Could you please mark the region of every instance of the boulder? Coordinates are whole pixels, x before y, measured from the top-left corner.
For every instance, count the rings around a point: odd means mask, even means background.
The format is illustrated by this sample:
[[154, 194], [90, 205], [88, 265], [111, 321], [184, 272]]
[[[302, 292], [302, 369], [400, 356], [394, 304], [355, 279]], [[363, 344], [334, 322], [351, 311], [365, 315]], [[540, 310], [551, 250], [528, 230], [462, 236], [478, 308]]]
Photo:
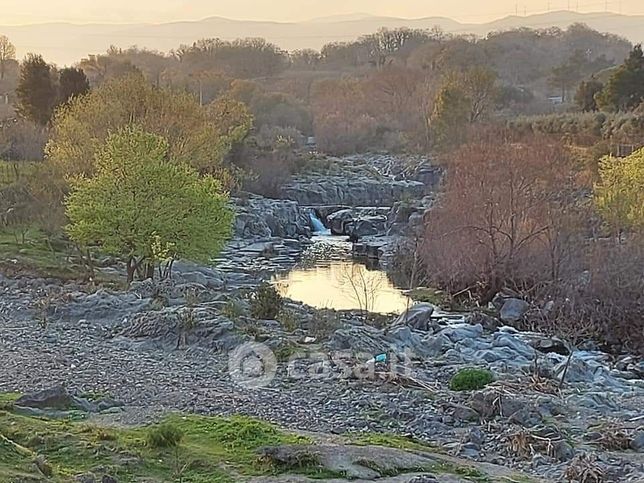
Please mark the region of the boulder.
[[644, 452], [644, 430], [639, 430], [635, 435], [631, 441], [630, 444], [630, 448], [635, 451], [640, 452]]
[[515, 298], [507, 298], [504, 302], [500, 312], [500, 316], [501, 320], [507, 323], [515, 323], [521, 320], [530, 307], [529, 303], [523, 300]]
[[72, 294], [69, 301], [60, 307], [56, 307], [55, 316], [62, 318], [67, 318], [73, 320], [79, 320], [83, 319], [88, 321], [112, 324], [120, 321], [124, 318], [143, 310], [148, 306], [149, 300], [140, 298], [137, 294], [132, 292], [124, 293], [114, 292], [104, 289], [100, 289], [91, 294], [81, 292], [77, 292]]
[[527, 344], [518, 338], [508, 333], [499, 333], [494, 333], [494, 339], [492, 343], [493, 347], [501, 348], [506, 347], [508, 348], [522, 358], [530, 359], [534, 358], [535, 350]]
[[340, 235], [340, 236], [349, 234], [349, 225], [353, 223], [354, 219], [354, 211], [351, 209], [345, 209], [336, 212], [328, 216], [327, 220], [327, 224], [333, 235]]
[[227, 351], [245, 342], [247, 338], [237, 331], [233, 323], [229, 320], [212, 313], [208, 310], [201, 310], [190, 311], [183, 308], [165, 308], [161, 311], [145, 312], [137, 315], [127, 322], [117, 335], [121, 341], [121, 345], [128, 345], [127, 340], [134, 341], [137, 345], [146, 344], [152, 347], [160, 347], [171, 350], [184, 345], [196, 345], [219, 351]]
[[479, 421], [480, 417], [479, 413], [473, 409], [467, 406], [463, 405], [453, 405], [453, 416], [457, 421], [466, 422], [475, 422]]
[[432, 321], [432, 316], [435, 310], [435, 306], [429, 303], [420, 303], [415, 305], [414, 305], [396, 319], [393, 325], [402, 325], [407, 326], [413, 329], [427, 332], [433, 329], [434, 325]]
[[385, 229], [386, 217], [382, 216], [364, 216], [366, 217], [361, 217], [351, 223], [348, 231], [348, 235], [355, 238], [359, 238], [376, 235], [380, 233], [384, 233]]
[[30, 414], [38, 416], [40, 410], [45, 416], [51, 411], [59, 412], [72, 411], [80, 411], [92, 413], [96, 413], [123, 406], [120, 402], [107, 398], [91, 402], [83, 398], [75, 396], [62, 386], [58, 386], [22, 396], [15, 403], [16, 408], [33, 410]]
[[453, 342], [462, 342], [471, 339], [480, 339], [483, 335], [483, 329], [481, 325], [471, 325], [463, 323], [464, 324], [454, 324], [447, 327], [439, 333], [446, 336]]
[[485, 330], [490, 332], [494, 332], [498, 330], [501, 324], [498, 319], [487, 314], [483, 312], [475, 312], [467, 317], [466, 321], [472, 325], [481, 325]]
[[310, 223], [309, 210], [301, 207], [296, 201], [288, 200], [270, 199], [255, 195], [246, 198], [233, 200], [236, 213], [234, 228], [234, 235], [239, 238], [248, 239], [267, 239], [273, 237], [285, 238], [310, 237], [312, 233]]
[[387, 352], [388, 346], [382, 339], [382, 333], [376, 329], [365, 326], [350, 326], [335, 331], [331, 337], [328, 345], [331, 350], [340, 351], [349, 350], [355, 352], [362, 352], [376, 354]]
[[92, 408], [91, 404], [84, 400], [71, 395], [63, 386], [58, 386], [30, 394], [24, 395], [15, 402], [15, 405], [23, 408], [50, 409], [62, 411], [75, 410], [80, 410], [89, 412]]
[[366, 480], [371, 481], [393, 475], [408, 473], [435, 466], [436, 462], [432, 455], [418, 452], [407, 452], [403, 450], [378, 446], [358, 446], [326, 444], [320, 445], [288, 445], [273, 447], [266, 447], [259, 450], [263, 460], [270, 462], [279, 468], [301, 468], [303, 461], [312, 464], [321, 470], [334, 474], [342, 474], [343, 478], [350, 480]]

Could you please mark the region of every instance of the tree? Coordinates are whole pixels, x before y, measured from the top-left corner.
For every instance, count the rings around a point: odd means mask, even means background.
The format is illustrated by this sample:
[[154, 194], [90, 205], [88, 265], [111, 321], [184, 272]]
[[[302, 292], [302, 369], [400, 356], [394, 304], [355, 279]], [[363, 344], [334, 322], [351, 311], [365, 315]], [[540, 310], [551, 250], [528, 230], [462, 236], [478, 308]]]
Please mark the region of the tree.
[[597, 97], [598, 104], [601, 109], [611, 111], [627, 111], [635, 109], [644, 101], [644, 54], [641, 44], [635, 46], [624, 63], [615, 71], [608, 81], [604, 89]]
[[603, 89], [603, 84], [594, 77], [587, 81], [582, 81], [579, 86], [575, 98], [575, 102], [583, 112], [594, 112], [598, 110], [596, 97]]
[[549, 81], [552, 86], [561, 89], [562, 102], [566, 102], [568, 98], [568, 93], [573, 86], [578, 82], [583, 75], [582, 65], [584, 59], [582, 54], [578, 54], [573, 56], [562, 64], [552, 69]]
[[228, 198], [218, 181], [211, 176], [199, 177], [197, 171], [178, 160], [173, 160], [169, 142], [160, 136], [146, 132], [142, 128], [129, 126], [112, 133], [96, 154], [96, 175], [92, 178], [77, 178], [72, 182], [70, 195], [66, 198], [66, 213], [70, 222], [67, 228], [70, 239], [83, 246], [98, 246], [106, 253], [122, 257], [126, 261], [128, 283], [132, 282], [137, 271], [145, 266], [154, 268], [165, 262], [169, 264], [179, 257], [197, 261], [206, 261], [217, 255], [231, 232], [233, 214], [228, 205]]
[[6, 36], [0, 34], [0, 80], [4, 79], [6, 72], [7, 63], [10, 61], [15, 60], [16, 52], [15, 47]]
[[112, 79], [116, 79], [135, 74], [140, 73], [140, 70], [128, 60], [117, 57], [116, 53], [121, 51], [113, 47], [108, 50], [107, 55], [89, 55], [88, 58], [81, 60], [79, 66], [86, 74], [92, 86], [96, 87]]
[[45, 62], [41, 55], [29, 54], [21, 67], [20, 77], [18, 87], [16, 92], [18, 99], [18, 111], [20, 115], [37, 123], [44, 126], [50, 122], [57, 99], [57, 92], [52, 71], [52, 67]]
[[467, 97], [467, 93], [461, 84], [459, 78], [454, 75], [448, 75], [438, 92], [434, 103], [431, 122], [432, 126], [432, 141], [436, 146], [447, 147], [451, 147], [464, 141], [465, 137], [465, 127], [468, 123], [472, 112], [472, 105], [471, 100]]
[[243, 104], [226, 100], [202, 108], [192, 95], [158, 88], [151, 85], [139, 74], [109, 81], [84, 96], [73, 99], [58, 111], [52, 125], [52, 135], [47, 147], [48, 159], [66, 176], [84, 175], [91, 176], [95, 170], [95, 157], [97, 148], [107, 139], [109, 133], [133, 123], [166, 139], [173, 159], [187, 160], [194, 168], [204, 172], [220, 169], [227, 152], [247, 135], [252, 123], [252, 118]]
[[73, 98], [86, 94], [90, 89], [89, 82], [83, 70], [69, 67], [71, 68], [65, 68], [60, 71], [59, 86], [59, 102], [63, 104], [67, 103]]
[[573, 221], [579, 216], [574, 209], [573, 159], [562, 146], [539, 138], [532, 138], [520, 143], [508, 139], [504, 133], [492, 132], [463, 146], [449, 160], [445, 189], [440, 205], [432, 210], [426, 218], [426, 233], [421, 249], [430, 282], [453, 293], [473, 292], [485, 305], [505, 285], [519, 289], [536, 283], [558, 279], [563, 264], [576, 231]]
[[496, 81], [497, 79], [496, 73], [488, 68], [482, 67], [474, 67], [465, 73], [461, 81], [465, 92], [471, 104], [469, 120], [472, 124], [484, 117], [495, 102], [497, 91]]
[[302, 49], [300, 50], [296, 50], [290, 53], [289, 56], [291, 64], [291, 67], [298, 69], [309, 69], [313, 70], [319, 65], [322, 59], [321, 53], [317, 52], [316, 50], [310, 49]]
[[601, 179], [595, 187], [595, 202], [604, 219], [615, 232], [623, 230], [644, 230], [644, 148], [624, 158], [605, 157], [600, 162], [599, 174]]

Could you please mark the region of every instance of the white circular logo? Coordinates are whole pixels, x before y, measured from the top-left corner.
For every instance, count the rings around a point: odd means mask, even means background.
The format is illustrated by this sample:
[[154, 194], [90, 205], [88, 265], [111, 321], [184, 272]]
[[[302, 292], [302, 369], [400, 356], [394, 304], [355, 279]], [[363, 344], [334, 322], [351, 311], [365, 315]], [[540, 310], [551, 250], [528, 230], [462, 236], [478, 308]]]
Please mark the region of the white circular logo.
[[247, 388], [260, 388], [268, 386], [272, 381], [276, 374], [277, 370], [277, 359], [269, 347], [263, 344], [253, 342], [244, 344], [238, 347], [229, 354], [228, 368], [230, 376], [234, 383]]

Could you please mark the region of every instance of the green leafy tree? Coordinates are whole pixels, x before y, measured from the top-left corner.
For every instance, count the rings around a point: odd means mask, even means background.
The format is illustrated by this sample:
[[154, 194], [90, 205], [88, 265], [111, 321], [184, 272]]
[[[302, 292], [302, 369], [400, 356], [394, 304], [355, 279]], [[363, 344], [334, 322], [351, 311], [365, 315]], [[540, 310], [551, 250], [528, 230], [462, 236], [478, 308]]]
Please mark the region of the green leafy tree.
[[166, 139], [172, 159], [186, 160], [195, 168], [202, 172], [217, 172], [233, 145], [244, 139], [252, 124], [252, 117], [242, 103], [226, 100], [218, 101], [212, 105], [202, 107], [192, 95], [154, 87], [145, 80], [142, 75], [132, 75], [109, 81], [84, 96], [76, 98], [58, 110], [52, 125], [52, 134], [46, 150], [49, 159], [66, 176], [84, 175], [92, 176], [96, 170], [95, 155], [110, 133], [130, 124], [135, 124]]
[[63, 104], [68, 102], [73, 98], [83, 95], [89, 92], [90, 88], [89, 82], [83, 70], [69, 67], [71, 68], [65, 68], [60, 71], [59, 86], [59, 102]]
[[603, 89], [603, 83], [592, 77], [590, 80], [581, 82], [575, 96], [575, 102], [583, 112], [594, 112], [598, 110], [596, 97]]
[[622, 230], [644, 230], [644, 148], [640, 150], [625, 158], [606, 157], [601, 160], [599, 169], [600, 181], [595, 187], [595, 202], [601, 214], [612, 229], [618, 232]]
[[211, 176], [200, 177], [196, 170], [170, 158], [171, 148], [168, 141], [139, 127], [125, 127], [108, 137], [104, 145], [98, 149], [96, 157], [96, 172], [93, 178], [76, 177], [71, 184], [71, 192], [66, 200], [66, 213], [69, 219], [67, 230], [71, 239], [82, 246], [98, 246], [106, 253], [122, 257], [127, 263], [128, 283], [132, 282], [138, 270], [145, 266], [154, 266], [180, 258], [198, 261], [206, 261], [217, 254], [231, 233], [233, 215], [219, 181]]
[[635, 46], [624, 63], [616, 70], [607, 83], [604, 89], [597, 97], [598, 104], [602, 110], [613, 111], [627, 111], [635, 109], [644, 101], [644, 54], [641, 44]]
[[41, 55], [29, 54], [21, 67], [20, 78], [16, 93], [18, 98], [18, 112], [24, 117], [31, 120], [40, 125], [44, 126], [48, 124], [52, 116], [53, 111], [57, 101], [57, 91], [51, 66], [45, 62]]
[[464, 141], [465, 137], [465, 127], [470, 121], [472, 110], [472, 101], [467, 95], [466, 91], [462, 86], [458, 78], [454, 76], [448, 76], [448, 77], [438, 92], [434, 103], [431, 121], [433, 140], [434, 144], [441, 147], [449, 147]]

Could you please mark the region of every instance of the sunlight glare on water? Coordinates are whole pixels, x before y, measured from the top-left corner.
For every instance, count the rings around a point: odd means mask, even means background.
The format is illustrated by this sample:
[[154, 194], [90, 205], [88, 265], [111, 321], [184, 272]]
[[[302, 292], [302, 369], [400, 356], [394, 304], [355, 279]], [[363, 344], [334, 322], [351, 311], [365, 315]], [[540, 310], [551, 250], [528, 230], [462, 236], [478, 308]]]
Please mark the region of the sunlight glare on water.
[[407, 309], [409, 300], [388, 278], [385, 272], [378, 270], [368, 270], [365, 265], [346, 260], [328, 261], [310, 268], [295, 269], [286, 274], [276, 277], [273, 281], [281, 295], [317, 308], [330, 308], [338, 310], [365, 310], [378, 313], [401, 313]]

